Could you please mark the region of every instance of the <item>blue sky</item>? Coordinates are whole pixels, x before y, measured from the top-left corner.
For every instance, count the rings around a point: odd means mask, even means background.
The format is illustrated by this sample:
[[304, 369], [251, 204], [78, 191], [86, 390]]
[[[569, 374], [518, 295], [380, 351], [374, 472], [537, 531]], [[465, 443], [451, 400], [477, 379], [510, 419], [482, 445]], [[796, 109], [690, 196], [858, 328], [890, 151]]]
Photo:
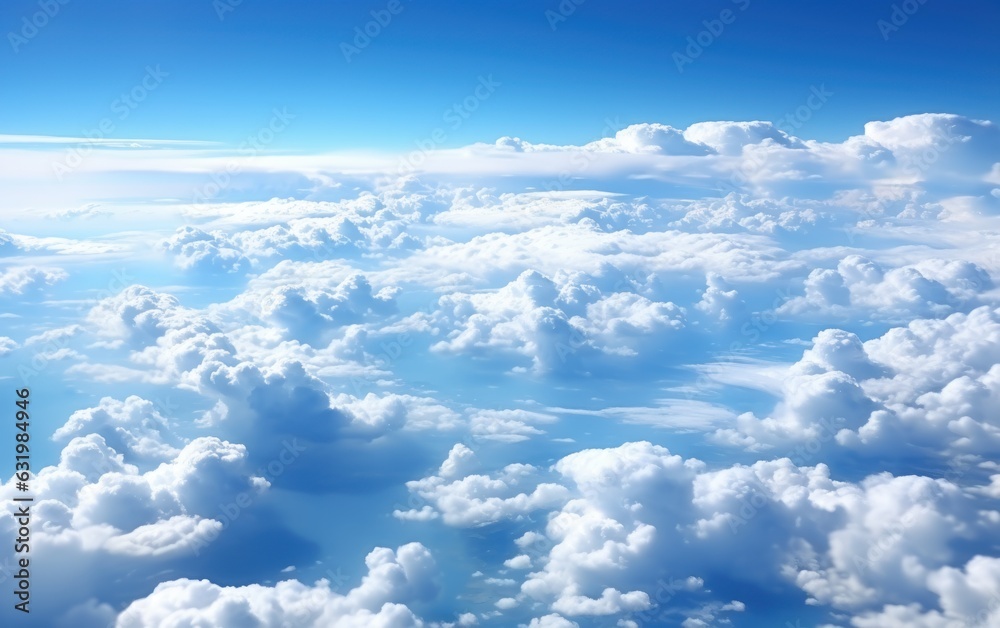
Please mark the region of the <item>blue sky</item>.
[[[6, 45], [0, 56], [0, 378], [7, 390], [30, 388], [31, 489], [23, 492], [0, 445], [0, 590], [30, 587], [31, 614], [0, 592], [0, 625], [57, 627], [506, 628], [951, 628], [1000, 624], [1000, 159], [997, 6], [936, 1], [767, 4], [759, 0], [653, 3], [266, 2], [242, 0], [121, 3], [43, 0], [0, 6]], [[13, 497], [32, 495], [31, 552], [14, 551], [20, 528]], [[7, 443], [24, 430], [9, 422], [0, 432]], [[30, 557], [30, 581], [11, 567]]]
[[[241, 3], [219, 16], [210, 1], [182, 0], [170, 3], [68, 2], [37, 36], [17, 48], [6, 47], [0, 77], [6, 85], [31, 85], [22, 98], [4, 98], [0, 115], [6, 133], [77, 135], [108, 115], [112, 100], [141, 80], [146, 64], [160, 65], [170, 78], [116, 129], [116, 137], [206, 140], [238, 144], [277, 105], [301, 116], [301, 124], [279, 140], [274, 149], [308, 151], [407, 147], [441, 123], [442, 112], [471, 93], [479, 76], [493, 76], [503, 86], [475, 117], [447, 138], [448, 147], [510, 135], [545, 143], [581, 143], [599, 135], [605, 118], [620, 118], [624, 124], [654, 121], [681, 126], [703, 120], [775, 120], [793, 109], [814, 85], [825, 85], [837, 95], [837, 113], [820, 112], [810, 123], [811, 138], [830, 140], [857, 133], [866, 121], [924, 112], [944, 112], [995, 119], [1000, 80], [995, 60], [999, 45], [991, 30], [1000, 9], [988, 2], [924, 3], [902, 28], [883, 39], [877, 22], [892, 19], [892, 3], [858, 1], [831, 3], [706, 2], [626, 3], [583, 2], [552, 30], [546, 11], [560, 11], [558, 2], [400, 3], [402, 9], [349, 64], [340, 50], [386, 3], [336, 2]], [[727, 8], [737, 16], [694, 62], [678, 73], [673, 57]], [[5, 2], [0, 14], [7, 25], [38, 9], [34, 2]]]

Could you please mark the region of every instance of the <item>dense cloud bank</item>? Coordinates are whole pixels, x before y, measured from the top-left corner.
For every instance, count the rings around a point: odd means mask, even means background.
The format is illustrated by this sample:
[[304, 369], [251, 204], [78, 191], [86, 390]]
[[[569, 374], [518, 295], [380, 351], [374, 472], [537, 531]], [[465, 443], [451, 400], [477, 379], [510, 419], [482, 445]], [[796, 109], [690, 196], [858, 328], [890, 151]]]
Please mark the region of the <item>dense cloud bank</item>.
[[[1000, 132], [993, 123], [938, 113], [867, 124], [863, 133], [836, 144], [797, 138], [767, 122], [703, 122], [682, 130], [660, 124], [633, 125], [581, 146], [552, 146], [512, 138], [431, 153], [407, 173], [357, 160], [352, 169], [302, 161], [296, 174], [316, 187], [293, 198], [149, 206], [161, 223], [147, 231], [88, 238], [0, 232], [0, 295], [16, 304], [5, 318], [0, 354], [40, 397], [53, 387], [68, 401], [44, 432], [52, 463], [35, 471], [33, 515], [36, 613], [52, 626], [697, 626], [820, 625], [862, 628], [990, 626], [1000, 624], [1000, 507], [1000, 246]], [[0, 533], [14, 534], [13, 477], [1, 487]], [[57, 219], [98, 225], [108, 214], [68, 210]], [[295, 164], [278, 158], [258, 175], [262, 185]], [[13, 566], [12, 547], [4, 548], [0, 563]], [[113, 167], [113, 150], [93, 167]], [[173, 169], [169, 150], [158, 167]]]

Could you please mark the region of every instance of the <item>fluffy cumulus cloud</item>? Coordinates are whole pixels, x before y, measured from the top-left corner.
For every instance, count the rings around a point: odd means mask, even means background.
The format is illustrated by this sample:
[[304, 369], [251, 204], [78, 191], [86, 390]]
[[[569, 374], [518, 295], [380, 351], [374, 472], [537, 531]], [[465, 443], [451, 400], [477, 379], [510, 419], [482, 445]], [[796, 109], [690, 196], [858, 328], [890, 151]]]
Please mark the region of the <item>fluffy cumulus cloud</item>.
[[[206, 163], [171, 148], [100, 151], [76, 178], [164, 170], [148, 221], [128, 231], [111, 228], [139, 199], [50, 214], [86, 224], [92, 238], [62, 237], [51, 219], [42, 234], [0, 232], [1, 355], [11, 367], [9, 384], [31, 390], [33, 603], [44, 625], [103, 626], [637, 626], [816, 625], [842, 628], [990, 626], [999, 622], [1000, 424], [1000, 130], [991, 122], [947, 114], [921, 114], [870, 123], [842, 141], [817, 141], [779, 121], [709, 121], [687, 126], [609, 123], [602, 138], [563, 147], [513, 138], [389, 159], [384, 155], [260, 156], [246, 163], [244, 201], [171, 205], [204, 180]], [[0, 537], [16, 535], [16, 476], [0, 487]], [[0, 568], [14, 563], [13, 547], [0, 545]]]
[[127, 455], [133, 463], [144, 461], [152, 463], [171, 459], [179, 451], [168, 443], [172, 437], [167, 424], [168, 419], [163, 417], [152, 402], [135, 396], [131, 396], [122, 401], [107, 397], [102, 398], [98, 406], [75, 411], [63, 426], [56, 430], [53, 436], [57, 440], [97, 433], [114, 450]]
[[446, 524], [460, 526], [476, 526], [511, 518], [522, 518], [540, 509], [560, 503], [566, 497], [566, 490], [563, 486], [549, 482], [541, 482], [536, 468], [530, 465], [514, 464], [506, 466], [494, 476], [475, 474], [452, 479], [457, 473], [462, 461], [468, 456], [468, 448], [460, 444], [452, 448], [447, 460], [442, 464], [439, 475], [408, 482], [407, 486], [423, 505], [420, 509], [398, 510], [393, 513], [397, 518], [408, 520], [426, 520], [441, 517]]
[[[198, 437], [170, 454], [166, 445], [155, 453], [169, 460], [144, 472], [129, 462], [96, 432], [73, 437], [62, 450], [58, 464], [42, 468], [32, 477], [31, 530], [31, 561], [35, 567], [34, 594], [53, 603], [33, 611], [47, 621], [97, 599], [91, 611], [80, 610], [80, 618], [104, 614], [104, 605], [141, 594], [150, 578], [164, 571], [186, 570], [210, 549], [231, 522], [222, 518], [219, 505], [232, 503], [239, 496], [248, 501], [257, 500], [268, 487], [268, 482], [249, 468], [245, 447], [212, 437]], [[18, 528], [20, 515], [13, 505], [0, 512], [0, 530], [13, 535]], [[18, 504], [11, 499], [20, 495], [13, 479], [0, 487], [6, 503]], [[17, 559], [12, 547], [2, 555], [6, 565]], [[116, 580], [121, 573], [131, 573], [134, 579], [124, 583]], [[107, 399], [104, 405], [113, 412], [124, 408]], [[142, 402], [133, 398], [128, 403]]]
[[994, 457], [1000, 448], [1000, 423], [992, 410], [1000, 397], [1000, 373], [997, 330], [1000, 323], [1000, 311], [984, 305], [966, 314], [956, 313], [941, 319], [919, 319], [865, 343], [865, 350], [873, 362], [887, 366], [892, 376], [876, 379], [865, 384], [885, 407], [872, 414], [856, 435], [845, 435], [843, 440], [850, 443], [879, 444], [884, 448], [891, 447], [891, 441], [905, 435], [905, 442], [914, 446], [936, 449], [943, 445], [951, 452]]
[[[199, 438], [189, 443], [168, 462], [142, 474], [95, 433], [71, 439], [62, 451], [59, 464], [41, 469], [36, 478], [38, 508], [54, 515], [46, 523], [44, 532], [60, 542], [90, 550], [101, 548], [112, 553], [192, 551], [199, 535], [219, 524], [209, 519], [219, 503], [239, 492], [265, 490], [268, 482], [254, 475], [246, 467], [246, 448], [212, 437]], [[3, 490], [9, 497], [14, 495], [14, 483], [8, 483]], [[146, 543], [136, 543], [136, 538], [145, 538]], [[158, 538], [163, 544], [151, 543]]]
[[514, 280], [492, 293], [453, 293], [441, 299], [433, 323], [452, 328], [444, 339], [432, 346], [435, 351], [474, 354], [504, 352], [530, 360], [530, 368], [540, 372], [568, 369], [584, 360], [592, 361], [608, 355], [635, 356], [641, 347], [666, 342], [684, 327], [685, 310], [670, 302], [658, 302], [632, 292], [615, 292], [605, 295], [598, 286], [601, 282], [563, 274], [557, 278], [559, 283], [536, 271], [525, 271]]
[[721, 428], [713, 435], [717, 441], [754, 448], [766, 448], [787, 442], [807, 443], [798, 453], [815, 459], [821, 449], [839, 446], [904, 457], [918, 453], [929, 457], [970, 455], [988, 458], [999, 452], [997, 419], [991, 411], [998, 399], [997, 310], [985, 305], [965, 313], [955, 313], [940, 319], [916, 319], [906, 326], [889, 329], [885, 334], [863, 343], [855, 333], [830, 328], [817, 335], [799, 361], [784, 370], [779, 402], [769, 416], [761, 419], [749, 413], [739, 416], [734, 427]]
[[671, 155], [704, 155], [712, 152], [713, 148], [706, 142], [700, 141], [696, 134], [693, 138], [688, 131], [682, 131], [666, 125], [658, 124], [635, 124], [627, 127], [617, 132], [613, 139], [600, 140], [589, 147], [599, 150], [619, 150], [631, 153], [655, 153]]
[[753, 121], [751, 122], [705, 122], [693, 124], [684, 131], [684, 136], [687, 140], [711, 147], [715, 151], [721, 154], [740, 154], [745, 146], [751, 145], [772, 144], [786, 147], [799, 148], [803, 146], [801, 142], [775, 127], [771, 122]]
[[30, 266], [26, 267], [16, 267], [3, 271], [0, 275], [0, 295], [23, 295], [29, 291], [52, 285], [67, 278], [67, 273], [59, 268], [45, 268]]
[[[421, 240], [408, 233], [407, 228], [420, 217], [419, 209], [422, 205], [418, 199], [380, 198], [367, 194], [347, 203], [312, 203], [275, 199], [271, 205], [281, 205], [277, 212], [290, 215], [287, 224], [229, 231], [218, 229], [208, 231], [192, 226], [180, 227], [173, 235], [159, 242], [160, 249], [174, 258], [177, 265], [186, 270], [208, 272], [238, 272], [260, 267], [270, 261], [285, 259], [333, 259], [365, 253], [391, 254], [407, 251], [421, 246]], [[247, 207], [252, 215], [254, 204], [248, 203]]]
[[[869, 373], [877, 372], [877, 368], [867, 360], [859, 339], [855, 335], [837, 330], [825, 330], [814, 339], [812, 348], [803, 353], [802, 359], [784, 370], [780, 388], [780, 399], [768, 417], [760, 418], [749, 412], [737, 416], [734, 427], [718, 429], [712, 437], [717, 442], [743, 446], [753, 449], [769, 449], [779, 444], [791, 442], [807, 442], [821, 444], [830, 441], [843, 430], [860, 427], [878, 406], [866, 393], [856, 377], [867, 368]], [[840, 369], [845, 366], [857, 367], [853, 374]]]
[[852, 625], [860, 628], [916, 626], [951, 628], [961, 626], [988, 626], [1000, 622], [1000, 598], [995, 594], [1000, 583], [1000, 562], [997, 558], [978, 556], [970, 560], [963, 568], [944, 567], [928, 575], [928, 587], [937, 597], [937, 602], [941, 609], [926, 611], [918, 604], [889, 605], [880, 611], [860, 615], [852, 620]]
[[927, 114], [907, 116], [887, 121], [874, 121], [866, 123], [864, 136], [895, 152], [907, 153], [923, 150], [946, 143], [956, 144], [971, 156], [983, 151], [995, 150], [1000, 137], [1000, 129], [991, 121], [971, 119], [951, 114]]
[[[862, 626], [909, 617], [956, 622], [996, 612], [991, 600], [996, 558], [971, 553], [969, 548], [996, 532], [997, 516], [978, 516], [991, 504], [949, 480], [878, 473], [855, 482], [834, 479], [826, 465], [800, 466], [786, 458], [713, 469], [695, 459], [685, 459], [649, 442], [636, 442], [609, 449], [586, 449], [560, 459], [553, 467], [566, 489], [539, 529], [528, 529], [511, 547], [516, 554], [506, 561], [507, 573], [521, 579], [520, 592], [499, 607], [510, 610], [525, 600], [540, 602], [560, 617], [613, 616], [629, 621], [708, 625], [714, 617], [743, 612], [756, 600], [711, 599], [711, 588], [736, 578], [749, 588], [776, 582], [799, 591], [807, 603], [857, 613], [854, 625]], [[472, 475], [450, 485], [448, 500], [460, 489], [466, 494], [442, 520], [447, 525], [463, 526], [484, 521], [459, 514], [482, 511], [489, 499], [470, 503], [468, 495], [483, 495], [488, 478]], [[521, 520], [523, 511], [495, 499], [488, 519]], [[458, 445], [445, 466], [466, 455]], [[411, 484], [411, 491], [426, 491], [427, 480]], [[914, 607], [899, 604], [905, 600], [920, 600]], [[496, 481], [493, 491], [507, 488]]]
[[[769, 122], [753, 121], [749, 122], [705, 122], [693, 124], [686, 129], [678, 129], [668, 125], [653, 123], [634, 124], [616, 131], [612, 136], [579, 147], [584, 151], [688, 156], [725, 155], [739, 154], [744, 146], [772, 143], [782, 146], [801, 148], [804, 144]], [[532, 152], [548, 152], [569, 150], [575, 147], [534, 144], [515, 138], [504, 137], [497, 141], [497, 147]]]
[[783, 235], [802, 234], [817, 231], [819, 226], [829, 226], [841, 223], [844, 219], [837, 216], [835, 207], [830, 203], [802, 202], [791, 202], [786, 199], [757, 198], [724, 189], [727, 193], [724, 197], [699, 200], [676, 205], [672, 210], [681, 215], [669, 223], [673, 227], [709, 232], [737, 233], [742, 232]]
[[[247, 429], [239, 420], [253, 420], [252, 427], [274, 434], [299, 434], [317, 442], [327, 440], [339, 430], [368, 431], [398, 429], [406, 419], [408, 405], [426, 405], [425, 400], [410, 396], [392, 396], [379, 405], [373, 396], [362, 399], [341, 395], [335, 401], [331, 390], [300, 360], [272, 355], [266, 363], [256, 362], [257, 352], [244, 357], [231, 336], [240, 334], [239, 328], [226, 332], [224, 320], [217, 321], [200, 311], [183, 308], [174, 297], [135, 285], [95, 306], [88, 315], [109, 344], [131, 346], [130, 361], [144, 371], [137, 371], [137, 378], [176, 385], [207, 395], [222, 405], [223, 410], [215, 412], [213, 421], [228, 418], [234, 429]], [[364, 278], [354, 274], [335, 286], [332, 293], [310, 293], [312, 300], [285, 292], [271, 295], [271, 300], [263, 304], [245, 299], [241, 310], [245, 316], [270, 317], [304, 333], [321, 333], [323, 327], [338, 328], [374, 309], [390, 307], [390, 296], [374, 295]]]
[[174, 580], [161, 583], [149, 596], [132, 602], [117, 618], [116, 628], [141, 628], [172, 625], [205, 625], [236, 628], [246, 626], [287, 626], [352, 628], [372, 625], [401, 628], [427, 625], [405, 605], [411, 600], [432, 597], [434, 593], [435, 562], [427, 548], [417, 542], [396, 549], [376, 548], [365, 559], [368, 571], [360, 584], [343, 595], [332, 591], [328, 581], [321, 580], [311, 586], [292, 580], [281, 582], [272, 587], [257, 585], [238, 587], [221, 587], [206, 580]]
[[346, 277], [335, 285], [321, 287], [283, 286], [262, 295], [260, 301], [245, 300], [241, 304], [264, 321], [270, 321], [286, 329], [289, 335], [311, 344], [317, 344], [330, 330], [361, 322], [369, 316], [391, 313], [395, 310], [395, 289], [390, 287], [374, 292], [372, 286], [364, 275], [357, 273]]
[[811, 272], [805, 282], [804, 295], [790, 300], [779, 309], [779, 313], [798, 314], [813, 313], [827, 319], [867, 312], [873, 317], [892, 318], [948, 314], [959, 309], [969, 309], [979, 303], [979, 293], [993, 288], [992, 280], [985, 270], [973, 263], [964, 261], [926, 260], [916, 264], [887, 269], [868, 259], [852, 254], [840, 261], [835, 269], [816, 269]]
[[222, 232], [208, 233], [195, 227], [188, 226], [178, 229], [174, 235], [160, 243], [162, 249], [174, 255], [179, 266], [186, 269], [196, 269], [226, 271], [238, 271], [243, 266], [250, 265], [250, 260], [231, 244]]
[[0, 337], [0, 357], [9, 354], [17, 348], [17, 342], [10, 338], [6, 337]]

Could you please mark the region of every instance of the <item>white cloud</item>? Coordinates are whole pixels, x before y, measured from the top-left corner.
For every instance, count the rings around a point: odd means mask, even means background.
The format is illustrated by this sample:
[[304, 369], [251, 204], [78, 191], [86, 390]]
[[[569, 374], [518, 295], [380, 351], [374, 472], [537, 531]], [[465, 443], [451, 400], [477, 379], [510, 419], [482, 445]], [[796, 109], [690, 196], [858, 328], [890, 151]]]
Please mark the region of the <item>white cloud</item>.
[[937, 595], [941, 610], [925, 610], [918, 604], [888, 605], [878, 612], [865, 613], [852, 618], [852, 626], [859, 628], [900, 628], [913, 626], [925, 628], [956, 628], [960, 626], [985, 627], [1000, 623], [1000, 597], [997, 593], [1000, 582], [1000, 560], [994, 557], [976, 556], [969, 561], [964, 568], [945, 567], [931, 573], [927, 579], [929, 588]]
[[410, 543], [397, 549], [375, 548], [366, 558], [368, 572], [360, 585], [343, 594], [334, 593], [327, 580], [321, 580], [311, 587], [291, 579], [269, 587], [255, 584], [241, 587], [221, 587], [205, 580], [174, 580], [161, 583], [149, 596], [132, 602], [119, 616], [115, 625], [119, 628], [142, 628], [183, 623], [239, 628], [249, 625], [293, 625], [306, 627], [355, 628], [376, 625], [388, 628], [425, 625], [405, 604], [429, 598], [436, 590], [433, 580], [436, 566], [430, 552], [419, 543]]
[[814, 269], [805, 282], [805, 295], [791, 299], [777, 310], [778, 314], [806, 314], [821, 315], [826, 318], [865, 315], [875, 318], [891, 319], [901, 317], [945, 315], [965, 305], [977, 305], [979, 293], [993, 287], [992, 280], [982, 268], [968, 262], [937, 260], [926, 260], [920, 263], [886, 270], [878, 264], [858, 255], [852, 255], [841, 260], [836, 269]]
[[695, 308], [714, 318], [725, 322], [742, 313], [745, 306], [739, 295], [738, 291], [730, 288], [725, 279], [713, 272], [709, 272], [706, 276], [706, 288], [702, 294], [702, 298], [695, 304]]
[[468, 446], [458, 443], [453, 446], [449, 453], [447, 458], [439, 468], [438, 475], [443, 478], [464, 477], [470, 466], [475, 460], [475, 454]]
[[505, 561], [503, 565], [511, 569], [527, 569], [532, 566], [532, 562], [530, 556], [523, 554], [521, 554]]
[[[963, 554], [955, 544], [988, 538], [995, 526], [987, 518], [975, 524], [974, 512], [986, 502], [973, 502], [955, 483], [918, 476], [872, 475], [856, 483], [833, 480], [826, 465], [796, 466], [788, 458], [711, 470], [695, 459], [684, 459], [649, 443], [628, 443], [617, 448], [587, 450], [564, 457], [553, 467], [565, 478], [573, 498], [550, 512], [542, 532], [529, 531], [515, 542], [523, 553], [505, 563], [508, 568], [533, 568], [521, 584], [521, 594], [564, 616], [629, 614], [625, 618], [660, 614], [652, 590], [624, 588], [630, 582], [652, 583], [660, 573], [671, 577], [667, 591], [696, 593], [712, 587], [711, 574], [724, 573], [758, 585], [781, 582], [805, 591], [813, 603], [856, 613], [860, 619], [897, 600], [952, 595], [941, 603], [950, 617], [969, 616], [988, 606], [991, 586], [978, 584], [992, 568], [991, 559], [977, 558], [970, 563], [968, 579], [954, 564]], [[687, 615], [690, 622], [710, 624], [724, 613], [748, 611], [742, 601], [724, 599], [701, 603]], [[974, 587], [979, 593], [966, 593], [960, 587]], [[759, 548], [753, 553], [740, 550], [748, 546]]]
[[529, 624], [527, 624], [527, 628], [579, 628], [578, 624], [563, 617], [557, 614], [549, 614], [538, 618], [533, 618]]
[[31, 266], [10, 268], [0, 274], [0, 295], [23, 295], [30, 290], [50, 286], [67, 278], [68, 274], [60, 268], [43, 268]]
[[[905, 327], [893, 328], [882, 336], [865, 343], [865, 351], [873, 362], [890, 369], [891, 377], [865, 382], [865, 388], [884, 403], [885, 410], [872, 415], [867, 423], [857, 430], [859, 441], [885, 449], [904, 432], [908, 442], [950, 452], [991, 453], [1000, 450], [1000, 426], [991, 410], [1000, 398], [1000, 343], [997, 339], [997, 331], [1000, 327], [1000, 311], [982, 306], [966, 314], [956, 313], [942, 319], [915, 320]], [[845, 435], [845, 442], [855, 442]]]
[[769, 122], [752, 121], [750, 122], [705, 122], [693, 124], [684, 131], [684, 139], [710, 147], [716, 152], [726, 155], [739, 155], [745, 146], [772, 142], [778, 145], [791, 148], [800, 148], [804, 147], [801, 141], [788, 135]]
[[17, 342], [10, 338], [4, 336], [0, 336], [0, 357], [7, 355], [13, 351], [18, 348]]
[[208, 233], [194, 227], [187, 226], [177, 230], [174, 235], [159, 244], [162, 249], [175, 255], [177, 263], [181, 268], [209, 271], [235, 272], [251, 264], [250, 260], [228, 242], [224, 234], [220, 232]]
[[669, 341], [671, 334], [683, 328], [684, 310], [670, 302], [656, 302], [632, 292], [615, 292], [603, 297], [599, 288], [579, 277], [559, 276], [560, 284], [536, 271], [524, 271], [513, 281], [496, 291], [473, 293], [452, 293], [441, 298], [433, 320], [434, 324], [452, 328], [447, 337], [432, 346], [435, 351], [479, 355], [497, 350], [530, 359], [531, 368], [538, 372], [569, 370], [584, 360], [598, 360], [602, 355], [635, 356], [642, 346]]
[[[131, 232], [76, 239], [0, 233], [0, 291], [18, 300], [41, 293], [36, 315], [7, 316], [12, 334], [58, 377], [56, 361], [69, 358], [67, 399], [85, 399], [51, 425], [63, 446], [59, 464], [37, 471], [34, 519], [40, 557], [66, 567], [38, 574], [38, 593], [61, 601], [46, 612], [70, 622], [106, 625], [127, 601], [120, 625], [210, 624], [215, 625], [460, 625], [530, 621], [530, 626], [616, 625], [723, 625], [737, 612], [766, 623], [766, 605], [740, 601], [744, 585], [776, 604], [808, 602], [857, 627], [995, 622], [996, 557], [988, 556], [997, 525], [1000, 382], [1000, 260], [997, 256], [999, 132], [993, 123], [927, 113], [866, 125], [864, 134], [834, 143], [795, 138], [768, 122], [703, 122], [681, 129], [659, 124], [636, 124], [581, 146], [541, 145], [515, 138], [428, 153], [410, 175], [380, 178], [398, 160], [389, 155], [260, 156], [245, 166], [247, 193], [310, 197], [175, 205], [232, 156], [191, 147], [97, 151], [70, 190], [55, 191], [51, 217], [84, 218], [95, 212], [68, 198], [102, 175], [130, 185], [101, 187], [114, 214], [142, 217]], [[373, 521], [390, 511], [378, 497], [423, 474], [386, 530], [447, 525], [497, 542], [461, 570], [485, 572], [482, 615], [438, 612], [426, 548], [374, 551], [364, 582], [345, 596], [323, 582], [218, 586], [220, 568], [194, 559], [262, 526], [279, 525], [265, 506], [233, 525], [219, 512], [236, 494], [297, 500], [296, 493], [363, 493]], [[114, 296], [89, 282], [123, 253], [140, 262], [173, 259], [179, 269], [151, 273]], [[9, 207], [51, 176], [45, 150], [21, 150], [3, 175]], [[160, 173], [156, 213], [137, 203], [129, 172]], [[174, 388], [184, 407], [175, 412], [137, 396], [102, 399], [94, 383], [152, 398]], [[315, 557], [304, 551], [246, 576], [260, 582], [291, 563], [303, 574]], [[291, 441], [303, 446], [280, 472], [259, 476]], [[617, 443], [622, 433], [668, 439], [674, 452], [648, 442]], [[18, 349], [17, 341], [0, 336], [0, 355]], [[438, 623], [422, 622], [416, 609], [432, 608]], [[0, 516], [4, 535], [14, 524], [8, 508]]]
[[439, 514], [447, 525], [463, 527], [477, 526], [506, 519], [520, 519], [537, 510], [557, 505], [565, 500], [566, 490], [563, 486], [539, 481], [538, 470], [531, 465], [517, 464], [508, 465], [494, 477], [483, 475], [468, 475], [454, 480], [456, 471], [451, 463], [455, 451], [454, 447], [441, 469], [449, 473], [446, 477], [432, 476], [408, 482], [407, 486], [414, 495], [426, 503], [421, 510], [399, 511], [393, 514], [399, 518], [423, 520], [434, 518], [426, 509], [430, 507]]
[[[32, 564], [59, 564], [61, 569], [33, 572], [35, 593], [58, 602], [36, 611], [44, 622], [64, 614], [79, 620], [94, 613], [101, 617], [107, 615], [101, 601], [113, 599], [120, 593], [138, 596], [142, 582], [192, 561], [225, 531], [221, 506], [231, 506], [240, 494], [252, 500], [268, 483], [248, 470], [246, 448], [212, 437], [196, 438], [156, 468], [142, 473], [95, 433], [73, 437], [62, 450], [58, 464], [38, 469], [32, 479], [31, 532]], [[10, 507], [0, 510], [0, 529], [13, 534], [16, 527], [16, 508]], [[17, 493], [14, 477], [0, 488], [0, 495], [10, 504]], [[0, 555], [0, 561], [14, 561], [13, 545]], [[81, 584], [84, 572], [93, 576]], [[121, 574], [129, 574], [129, 580], [122, 581]]]
[[622, 151], [630, 153], [648, 153], [670, 155], [704, 155], [713, 152], [713, 147], [701, 140], [697, 133], [691, 133], [691, 127], [685, 132], [666, 125], [655, 124], [635, 124], [618, 131], [613, 139], [600, 140], [584, 147], [602, 151]]
[[521, 442], [527, 440], [533, 436], [546, 434], [535, 425], [552, 423], [557, 420], [555, 416], [546, 414], [517, 409], [515, 410], [476, 410], [469, 419], [471, 432], [474, 437], [481, 439], [512, 443]]
[[130, 462], [159, 462], [172, 459], [179, 450], [169, 442], [172, 438], [169, 433], [167, 419], [160, 414], [153, 402], [135, 396], [131, 396], [122, 401], [107, 397], [102, 398], [98, 406], [75, 411], [63, 426], [55, 431], [53, 438], [58, 440], [91, 433], [100, 435], [111, 448], [128, 456]]
[[995, 365], [1000, 354], [996, 338], [1000, 313], [985, 305], [966, 313], [956, 313], [941, 319], [917, 319], [904, 327], [890, 328], [884, 335], [862, 343], [855, 334], [831, 328], [818, 334], [800, 360], [785, 373], [779, 401], [769, 417], [760, 419], [749, 413], [737, 417], [735, 426], [716, 430], [715, 440], [757, 449], [784, 442], [813, 442], [816, 448], [808, 454], [814, 459], [822, 448], [834, 442], [855, 448], [867, 447], [884, 455], [892, 450], [901, 456], [900, 441], [914, 448], [928, 448], [947, 456], [962, 453], [984, 454], [1000, 450], [1000, 428], [989, 410], [997, 401], [1000, 388], [1000, 369]]
[[826, 329], [813, 340], [813, 347], [804, 353], [802, 359], [787, 370], [781, 384], [781, 399], [769, 416], [761, 419], [749, 412], [737, 417], [735, 427], [718, 429], [712, 438], [717, 442], [744, 446], [753, 449], [767, 449], [779, 443], [810, 441], [819, 444], [829, 442], [843, 429], [858, 429], [878, 406], [867, 394], [855, 377], [838, 369], [859, 366], [851, 371], [860, 378], [863, 373], [870, 375], [878, 371], [866, 359], [856, 356], [861, 351], [860, 342], [855, 335]]

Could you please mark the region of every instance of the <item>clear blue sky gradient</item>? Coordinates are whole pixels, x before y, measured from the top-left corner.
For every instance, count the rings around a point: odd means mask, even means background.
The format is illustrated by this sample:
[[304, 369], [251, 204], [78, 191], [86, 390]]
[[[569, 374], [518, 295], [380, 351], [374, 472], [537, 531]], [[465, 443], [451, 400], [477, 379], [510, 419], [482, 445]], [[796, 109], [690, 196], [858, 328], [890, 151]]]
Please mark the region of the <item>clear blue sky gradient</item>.
[[[2, 2], [0, 15], [5, 41], [0, 54], [0, 133], [78, 136], [111, 114], [112, 102], [141, 81], [149, 64], [170, 74], [129, 117], [116, 125], [113, 137], [210, 140], [236, 145], [268, 121], [272, 107], [287, 107], [298, 119], [272, 148], [300, 152], [358, 149], [407, 149], [442, 123], [444, 111], [473, 92], [479, 76], [491, 76], [502, 85], [468, 122], [447, 136], [448, 147], [516, 135], [535, 142], [582, 143], [600, 136], [608, 117], [622, 123], [661, 122], [680, 127], [702, 120], [778, 120], [806, 100], [811, 86], [824, 84], [835, 95], [801, 132], [808, 138], [838, 140], [861, 131], [864, 122], [922, 112], [944, 112], [1000, 120], [1000, 39], [995, 34], [1000, 8], [995, 2], [911, 2], [918, 9], [885, 40], [877, 22], [892, 19], [893, 1], [793, 2], [735, 1], [609, 2], [586, 0], [553, 30], [545, 11], [559, 11], [559, 2], [478, 2], [399, 0], [403, 9], [348, 63], [341, 49], [388, 1], [345, 2], [244, 0], [220, 19], [212, 0], [70, 1], [15, 52], [9, 33], [21, 33], [24, 18], [40, 11], [37, 1]], [[727, 8], [736, 18], [680, 73], [673, 57]]]

